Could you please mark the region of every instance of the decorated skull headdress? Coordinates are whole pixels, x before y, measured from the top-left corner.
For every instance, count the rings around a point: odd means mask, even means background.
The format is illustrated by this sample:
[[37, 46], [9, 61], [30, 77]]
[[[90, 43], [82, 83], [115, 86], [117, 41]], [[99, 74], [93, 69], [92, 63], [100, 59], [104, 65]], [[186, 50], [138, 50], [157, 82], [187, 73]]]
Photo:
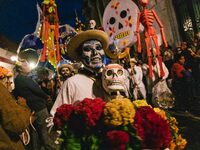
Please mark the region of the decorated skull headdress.
[[108, 94], [112, 96], [117, 94], [118, 90], [120, 93], [121, 94], [125, 96], [128, 96], [128, 91], [129, 87], [128, 82], [128, 77], [127, 72], [121, 65], [117, 64], [109, 64], [103, 69], [102, 76], [102, 83], [103, 87]]

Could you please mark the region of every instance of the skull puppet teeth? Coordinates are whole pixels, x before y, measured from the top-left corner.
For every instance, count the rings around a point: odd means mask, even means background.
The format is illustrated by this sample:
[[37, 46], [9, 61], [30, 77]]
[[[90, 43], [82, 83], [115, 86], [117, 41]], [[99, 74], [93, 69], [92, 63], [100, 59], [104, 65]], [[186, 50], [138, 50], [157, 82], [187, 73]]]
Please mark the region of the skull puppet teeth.
[[130, 31], [127, 31], [120, 33], [115, 36], [116, 39], [121, 39], [125, 37], [130, 35]]

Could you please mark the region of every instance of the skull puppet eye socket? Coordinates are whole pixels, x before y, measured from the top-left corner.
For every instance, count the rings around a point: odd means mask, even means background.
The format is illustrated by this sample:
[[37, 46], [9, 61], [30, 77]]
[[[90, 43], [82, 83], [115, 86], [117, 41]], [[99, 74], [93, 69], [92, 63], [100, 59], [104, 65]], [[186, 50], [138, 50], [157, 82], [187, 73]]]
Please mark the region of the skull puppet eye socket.
[[123, 70], [121, 69], [120, 68], [117, 72], [118, 75], [121, 76], [123, 75]]
[[120, 16], [121, 18], [125, 18], [127, 15], [127, 14], [126, 10], [122, 10], [124, 11], [121, 11]]
[[113, 74], [113, 70], [107, 70], [106, 74], [107, 76], [111, 76]]
[[114, 24], [116, 20], [115, 19], [114, 17], [111, 17], [109, 21], [110, 24]]

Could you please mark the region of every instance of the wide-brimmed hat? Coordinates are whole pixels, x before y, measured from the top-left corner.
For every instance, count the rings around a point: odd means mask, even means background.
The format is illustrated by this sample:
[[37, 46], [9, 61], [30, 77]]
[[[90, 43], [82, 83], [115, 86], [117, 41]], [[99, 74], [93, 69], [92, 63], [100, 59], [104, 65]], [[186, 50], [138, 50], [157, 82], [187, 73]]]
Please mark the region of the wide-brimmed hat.
[[86, 30], [88, 31], [83, 31], [74, 36], [69, 42], [67, 46], [68, 56], [69, 56], [74, 59], [79, 60], [80, 60], [81, 57], [79, 51], [80, 53], [81, 49], [77, 49], [86, 41], [91, 40], [97, 40], [101, 42], [104, 50], [108, 48], [109, 43], [109, 39], [107, 33], [101, 30]]
[[58, 73], [61, 74], [62, 67], [63, 68], [67, 68], [72, 72], [74, 69], [72, 65], [68, 64], [63, 64], [59, 66], [58, 69]]

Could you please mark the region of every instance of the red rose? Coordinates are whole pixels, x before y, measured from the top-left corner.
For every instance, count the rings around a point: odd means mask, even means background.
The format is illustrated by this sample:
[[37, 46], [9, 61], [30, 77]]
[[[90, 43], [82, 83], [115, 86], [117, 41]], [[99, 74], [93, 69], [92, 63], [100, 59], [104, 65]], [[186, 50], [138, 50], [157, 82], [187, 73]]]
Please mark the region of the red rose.
[[134, 125], [139, 136], [142, 138], [144, 146], [143, 144], [144, 149], [145, 148], [158, 149], [163, 149], [168, 147], [171, 140], [170, 126], [169, 125], [166, 120], [165, 120], [155, 113], [153, 109], [147, 106], [146, 106], [139, 108], [136, 113], [135, 118]]
[[126, 146], [126, 145], [129, 141], [129, 137], [128, 133], [123, 131], [114, 130], [112, 131], [107, 132], [106, 136], [107, 138], [107, 142], [110, 147], [110, 149], [115, 150], [125, 150]]
[[58, 117], [54, 117], [53, 120], [54, 124], [57, 129], [61, 129], [63, 125], [63, 121], [59, 118]]
[[64, 121], [68, 121], [69, 118], [74, 109], [72, 105], [66, 104], [65, 104], [61, 105], [61, 106], [57, 108], [55, 116], [60, 118], [60, 119]]
[[94, 99], [85, 98], [84, 100], [80, 102], [75, 106], [74, 105], [75, 114], [80, 117], [81, 117], [84, 122], [81, 123], [83, 123], [87, 126], [85, 127], [95, 126], [97, 122], [100, 118], [103, 112], [103, 108], [104, 110], [105, 103], [102, 99], [98, 98]]

